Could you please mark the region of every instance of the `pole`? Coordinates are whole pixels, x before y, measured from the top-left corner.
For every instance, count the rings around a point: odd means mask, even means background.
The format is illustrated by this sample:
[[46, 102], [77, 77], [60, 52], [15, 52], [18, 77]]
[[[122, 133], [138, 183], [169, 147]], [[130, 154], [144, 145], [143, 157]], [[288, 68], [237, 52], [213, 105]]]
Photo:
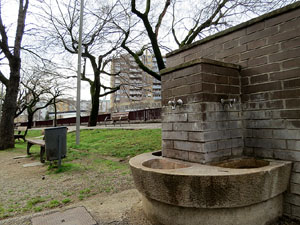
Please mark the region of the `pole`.
[[76, 107], [77, 105], [76, 118], [76, 144], [79, 145], [80, 143], [80, 100], [81, 82], [81, 63], [82, 45], [82, 35], [83, 17], [83, 10], [84, 0], [81, 0], [80, 9], [80, 15], [79, 34], [78, 53], [78, 61], [77, 80], [77, 102]]
[[3, 84], [2, 82], [1, 90], [1, 94], [0, 107], [0, 122], [2, 118], [2, 111], [3, 97]]

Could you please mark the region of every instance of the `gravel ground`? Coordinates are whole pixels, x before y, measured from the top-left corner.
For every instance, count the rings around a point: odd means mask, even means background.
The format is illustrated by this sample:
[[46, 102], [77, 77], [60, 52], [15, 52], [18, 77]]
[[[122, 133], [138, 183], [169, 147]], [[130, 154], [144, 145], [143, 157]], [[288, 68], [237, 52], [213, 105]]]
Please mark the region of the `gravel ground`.
[[25, 153], [14, 150], [11, 152], [5, 151], [0, 151], [0, 178], [0, 220], [9, 217], [18, 216], [51, 209], [53, 208], [67, 206], [71, 204], [75, 204], [98, 194], [107, 195], [120, 192], [125, 190], [134, 188], [133, 181], [128, 169], [122, 170], [105, 170], [89, 169], [89, 161], [77, 162], [87, 169], [77, 169], [67, 172], [56, 174], [49, 174], [48, 166], [37, 166], [24, 168], [22, 165], [38, 161], [36, 159], [28, 158], [12, 159]]

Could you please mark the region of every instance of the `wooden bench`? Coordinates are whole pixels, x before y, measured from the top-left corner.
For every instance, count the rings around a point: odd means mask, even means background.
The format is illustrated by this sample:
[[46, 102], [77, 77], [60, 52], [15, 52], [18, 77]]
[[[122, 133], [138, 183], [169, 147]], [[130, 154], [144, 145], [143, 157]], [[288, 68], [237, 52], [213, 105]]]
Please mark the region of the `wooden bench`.
[[27, 126], [20, 126], [16, 128], [17, 132], [17, 134], [14, 134], [14, 139], [16, 140], [17, 138], [20, 142], [20, 139], [23, 139], [24, 143], [26, 141], [25, 138], [27, 134], [28, 130]]
[[27, 155], [28, 155], [32, 154], [30, 153], [30, 149], [32, 145], [39, 145], [40, 147], [40, 162], [43, 163], [45, 162], [44, 158], [45, 150], [45, 140], [41, 139], [26, 139], [27, 143]]
[[120, 127], [121, 125], [121, 121], [128, 121], [128, 123], [130, 123], [129, 116], [129, 112], [120, 112], [116, 113], [112, 113], [111, 116], [111, 117], [109, 120], [107, 116], [104, 121], [105, 123], [105, 127], [106, 125], [106, 121], [112, 121], [115, 127], [115, 123], [118, 121], [120, 121]]

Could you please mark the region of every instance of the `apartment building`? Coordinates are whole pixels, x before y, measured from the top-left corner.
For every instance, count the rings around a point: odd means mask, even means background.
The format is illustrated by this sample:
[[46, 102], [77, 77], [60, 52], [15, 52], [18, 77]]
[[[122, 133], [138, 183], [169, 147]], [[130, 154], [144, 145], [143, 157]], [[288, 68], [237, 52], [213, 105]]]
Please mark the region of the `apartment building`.
[[[113, 60], [111, 66], [111, 72], [116, 73], [120, 72], [119, 75], [111, 78], [111, 86], [116, 86], [122, 84], [121, 89], [114, 93], [110, 97], [110, 104], [112, 112], [123, 111], [130, 111], [149, 108], [157, 108], [161, 107], [161, 85], [160, 81], [154, 78], [140, 69], [131, 55], [127, 54], [119, 57]], [[156, 58], [150, 54], [146, 54], [140, 57], [140, 58], [144, 64], [152, 70], [158, 72], [158, 70], [156, 62]]]

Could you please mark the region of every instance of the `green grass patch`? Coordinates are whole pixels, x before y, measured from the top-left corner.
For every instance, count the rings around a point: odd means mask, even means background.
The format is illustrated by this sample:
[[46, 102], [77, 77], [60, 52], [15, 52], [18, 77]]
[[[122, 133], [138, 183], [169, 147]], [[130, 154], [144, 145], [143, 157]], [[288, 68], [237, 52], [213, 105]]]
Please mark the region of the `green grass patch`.
[[44, 197], [38, 196], [36, 197], [35, 197], [27, 201], [27, 207], [30, 208], [31, 208], [39, 203], [45, 202], [46, 200], [46, 198]]
[[69, 151], [73, 157], [79, 157], [88, 155], [88, 153], [97, 153], [103, 155], [116, 157], [123, 158], [130, 156], [130, 157], [146, 152], [148, 152], [162, 149], [161, 148], [161, 129], [141, 130], [101, 130], [82, 130], [80, 133], [80, 138], [81, 142], [80, 145], [76, 145], [75, 140], [75, 133], [70, 133], [68, 136], [68, 147], [72, 149], [85, 150], [84, 152], [80, 151], [72, 150]]
[[67, 198], [65, 199], [63, 199], [62, 202], [64, 204], [70, 203], [71, 201], [71, 199]]
[[55, 174], [67, 172], [74, 171], [78, 171], [82, 169], [80, 165], [75, 163], [62, 163], [61, 167], [59, 168], [57, 168], [57, 165], [51, 164], [48, 168], [48, 172], [46, 173], [51, 174]]
[[59, 206], [62, 204], [57, 200], [52, 200], [47, 204], [44, 206], [47, 208], [54, 208]]
[[[34, 138], [41, 137], [42, 135], [41, 130], [28, 130], [26, 137], [27, 138]], [[15, 143], [15, 148], [18, 149], [22, 149], [26, 150], [27, 146], [27, 143], [22, 140], [16, 140]], [[30, 150], [31, 153], [36, 154], [34, 153], [39, 153], [40, 149], [40, 147], [36, 145], [33, 145]]]

